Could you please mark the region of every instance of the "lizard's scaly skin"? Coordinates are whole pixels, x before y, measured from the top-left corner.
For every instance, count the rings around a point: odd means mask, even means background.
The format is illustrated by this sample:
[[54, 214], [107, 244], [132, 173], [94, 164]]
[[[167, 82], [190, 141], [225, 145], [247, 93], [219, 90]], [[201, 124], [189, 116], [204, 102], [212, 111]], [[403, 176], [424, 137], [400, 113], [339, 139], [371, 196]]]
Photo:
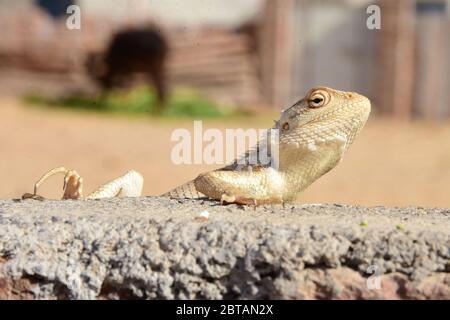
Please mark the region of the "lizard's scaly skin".
[[194, 182], [194, 180], [193, 180], [177, 187], [162, 195], [160, 195], [164, 197], [177, 198], [184, 198], [195, 199], [207, 197], [205, 195], [197, 191]]
[[141, 195], [143, 186], [143, 178], [137, 171], [131, 170], [121, 176], [101, 186], [86, 197], [86, 199], [97, 199], [115, 197], [137, 197]]
[[192, 181], [163, 195], [172, 197], [197, 198], [202, 195], [222, 201], [246, 204], [279, 203], [294, 201], [299, 194], [313, 182], [336, 166], [342, 159], [343, 155], [364, 125], [369, 115], [371, 107], [370, 102], [366, 97], [352, 92], [344, 92], [325, 87], [317, 87], [310, 90], [305, 97], [283, 112], [275, 127], [280, 130], [279, 143], [279, 166], [277, 170], [267, 166], [254, 166], [241, 168], [235, 163], [224, 168], [202, 174]]

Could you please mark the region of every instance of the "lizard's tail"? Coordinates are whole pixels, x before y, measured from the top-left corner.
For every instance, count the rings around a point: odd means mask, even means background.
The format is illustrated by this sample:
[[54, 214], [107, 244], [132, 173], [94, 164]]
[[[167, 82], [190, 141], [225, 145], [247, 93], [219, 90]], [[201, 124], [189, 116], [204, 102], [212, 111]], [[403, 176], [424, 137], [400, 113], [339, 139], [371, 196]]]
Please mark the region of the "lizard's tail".
[[37, 193], [37, 190], [42, 183], [46, 180], [52, 176], [56, 174], [61, 173], [68, 174], [66, 173], [70, 171], [64, 167], [58, 167], [53, 169], [52, 169], [46, 173], [35, 183], [34, 188], [34, 195], [38, 194]]
[[133, 170], [129, 170], [125, 174], [106, 183], [99, 187], [86, 197], [86, 199], [98, 199], [116, 197], [137, 197], [141, 196], [143, 187], [144, 179], [141, 174]]
[[82, 198], [82, 190], [83, 180], [75, 170], [70, 170], [64, 167], [58, 167], [52, 169], [47, 172], [35, 183], [34, 187], [34, 191], [33, 195], [26, 194], [22, 197], [29, 198], [27, 197], [36, 198], [40, 198], [37, 194], [38, 189], [42, 183], [44, 183], [47, 179], [56, 174], [61, 173], [65, 173], [64, 180], [63, 189], [64, 193], [62, 199], [78, 199]]

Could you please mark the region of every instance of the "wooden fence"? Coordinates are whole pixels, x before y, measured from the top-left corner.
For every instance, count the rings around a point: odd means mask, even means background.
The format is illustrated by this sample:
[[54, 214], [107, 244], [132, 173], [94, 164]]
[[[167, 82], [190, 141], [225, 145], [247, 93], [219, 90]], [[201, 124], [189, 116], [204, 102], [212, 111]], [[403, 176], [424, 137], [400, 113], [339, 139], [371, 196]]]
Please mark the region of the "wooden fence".
[[[193, 28], [185, 29], [161, 27], [170, 47], [170, 52], [167, 65], [169, 86], [187, 86], [192, 87], [221, 102], [238, 105], [252, 105], [262, 103], [263, 99], [258, 72], [258, 60], [252, 45], [252, 41], [247, 34], [221, 28]], [[134, 26], [129, 20], [119, 21], [106, 16], [94, 16], [84, 15], [81, 30], [67, 30], [64, 20], [53, 20], [37, 8], [25, 12], [5, 13], [0, 14], [0, 29], [4, 35], [0, 44], [0, 67], [17, 67], [34, 71], [59, 73], [63, 74], [84, 73], [84, 63], [87, 53], [104, 50], [114, 32], [120, 29]]]

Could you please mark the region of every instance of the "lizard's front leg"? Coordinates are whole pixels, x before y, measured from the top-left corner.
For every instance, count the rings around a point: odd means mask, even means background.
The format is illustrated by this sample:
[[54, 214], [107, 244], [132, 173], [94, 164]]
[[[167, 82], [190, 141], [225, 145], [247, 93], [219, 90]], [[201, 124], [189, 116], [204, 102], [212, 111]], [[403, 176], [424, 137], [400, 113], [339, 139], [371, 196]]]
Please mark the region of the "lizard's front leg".
[[251, 172], [245, 171], [217, 170], [199, 175], [194, 181], [195, 187], [198, 191], [209, 197], [222, 202], [253, 205], [279, 203], [283, 203], [283, 196], [282, 192], [284, 183], [282, 175], [277, 170], [270, 168], [261, 168]]

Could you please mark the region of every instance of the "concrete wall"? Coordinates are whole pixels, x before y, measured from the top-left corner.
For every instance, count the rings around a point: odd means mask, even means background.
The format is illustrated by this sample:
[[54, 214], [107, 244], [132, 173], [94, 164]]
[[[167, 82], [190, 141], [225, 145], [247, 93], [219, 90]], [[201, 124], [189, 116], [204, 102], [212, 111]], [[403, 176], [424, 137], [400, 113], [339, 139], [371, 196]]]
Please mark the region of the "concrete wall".
[[[155, 197], [107, 199], [99, 201], [0, 201], [0, 299], [450, 299], [449, 209], [364, 207], [336, 205], [306, 205], [260, 206], [255, 209], [237, 205], [222, 206], [206, 201], [179, 200]], [[208, 221], [198, 219], [198, 214], [206, 209], [210, 213]]]

